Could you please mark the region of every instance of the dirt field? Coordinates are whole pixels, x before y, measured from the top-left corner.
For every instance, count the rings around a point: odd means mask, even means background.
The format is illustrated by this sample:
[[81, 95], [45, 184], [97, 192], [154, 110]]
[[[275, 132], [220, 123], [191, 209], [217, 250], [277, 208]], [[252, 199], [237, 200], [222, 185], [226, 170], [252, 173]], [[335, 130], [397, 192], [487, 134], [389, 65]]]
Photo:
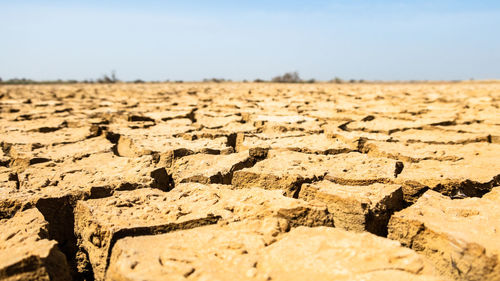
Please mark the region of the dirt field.
[[0, 86], [0, 280], [396, 280], [500, 280], [500, 186], [500, 137], [500, 82], [439, 84], [271, 84], [265, 83], [60, 85], [34, 86]]

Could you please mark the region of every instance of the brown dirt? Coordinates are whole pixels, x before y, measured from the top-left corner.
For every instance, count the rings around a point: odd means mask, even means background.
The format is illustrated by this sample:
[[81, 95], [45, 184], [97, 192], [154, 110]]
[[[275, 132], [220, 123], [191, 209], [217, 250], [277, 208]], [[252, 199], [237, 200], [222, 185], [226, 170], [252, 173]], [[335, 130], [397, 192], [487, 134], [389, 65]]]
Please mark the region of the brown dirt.
[[183, 84], [149, 84], [0, 86], [0, 280], [460, 280], [500, 280], [500, 83], [402, 84], [318, 84], [187, 83]]

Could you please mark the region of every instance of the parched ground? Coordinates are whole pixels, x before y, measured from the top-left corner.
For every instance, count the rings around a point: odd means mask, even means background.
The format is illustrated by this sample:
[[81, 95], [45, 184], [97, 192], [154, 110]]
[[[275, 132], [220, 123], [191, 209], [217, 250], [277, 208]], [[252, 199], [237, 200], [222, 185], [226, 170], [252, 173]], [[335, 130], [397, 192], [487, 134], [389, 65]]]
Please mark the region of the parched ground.
[[302, 84], [232, 83], [0, 86], [0, 280], [460, 280], [500, 280], [500, 89], [500, 82], [440, 84]]

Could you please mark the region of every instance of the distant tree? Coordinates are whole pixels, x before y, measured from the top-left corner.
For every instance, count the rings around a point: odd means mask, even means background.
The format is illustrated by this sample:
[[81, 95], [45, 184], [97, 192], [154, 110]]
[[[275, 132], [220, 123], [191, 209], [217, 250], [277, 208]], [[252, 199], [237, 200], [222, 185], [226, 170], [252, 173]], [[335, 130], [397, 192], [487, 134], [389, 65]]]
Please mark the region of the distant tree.
[[341, 78], [337, 77], [333, 78], [335, 79], [330, 80], [330, 82], [339, 84], [344, 82]]
[[140, 83], [144, 83], [144, 81], [140, 79], [137, 79], [132, 82], [137, 84]]
[[7, 84], [17, 84], [21, 85], [34, 84], [37, 82], [35, 81], [30, 79], [22, 78], [15, 78], [7, 80], [6, 81], [2, 83]]
[[257, 78], [257, 80], [256, 78], [253, 82], [257, 83], [261, 83], [265, 82], [265, 80]]
[[4, 82], [3, 81], [1, 77], [0, 78], [0, 83]]
[[97, 83], [113, 83], [113, 82], [109, 76], [107, 75], [103, 75], [102, 77], [97, 79]]
[[206, 78], [201, 81], [206, 82], [220, 83], [224, 82], [231, 82], [231, 80], [230, 79], [218, 78]]
[[115, 83], [119, 81], [116, 76], [116, 75], [115, 71], [112, 71], [110, 76], [109, 76], [106, 74], [105, 74], [100, 78], [97, 79], [97, 82], [100, 83], [104, 83], [106, 84], [111, 83]]
[[271, 79], [272, 82], [283, 83], [297, 83], [302, 82], [302, 81], [298, 73], [299, 72], [290, 72], [286, 73], [281, 76], [277, 76]]

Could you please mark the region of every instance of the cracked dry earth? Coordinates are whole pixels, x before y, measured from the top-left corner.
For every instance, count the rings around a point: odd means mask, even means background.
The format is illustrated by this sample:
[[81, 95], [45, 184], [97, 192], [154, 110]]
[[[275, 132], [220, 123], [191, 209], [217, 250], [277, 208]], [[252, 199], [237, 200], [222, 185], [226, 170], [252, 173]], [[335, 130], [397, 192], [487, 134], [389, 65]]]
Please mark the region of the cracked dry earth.
[[354, 85], [318, 84], [133, 84], [34, 86], [1, 86], [0, 92], [0, 280], [500, 280], [500, 83], [479, 83], [441, 84], [374, 84]]

